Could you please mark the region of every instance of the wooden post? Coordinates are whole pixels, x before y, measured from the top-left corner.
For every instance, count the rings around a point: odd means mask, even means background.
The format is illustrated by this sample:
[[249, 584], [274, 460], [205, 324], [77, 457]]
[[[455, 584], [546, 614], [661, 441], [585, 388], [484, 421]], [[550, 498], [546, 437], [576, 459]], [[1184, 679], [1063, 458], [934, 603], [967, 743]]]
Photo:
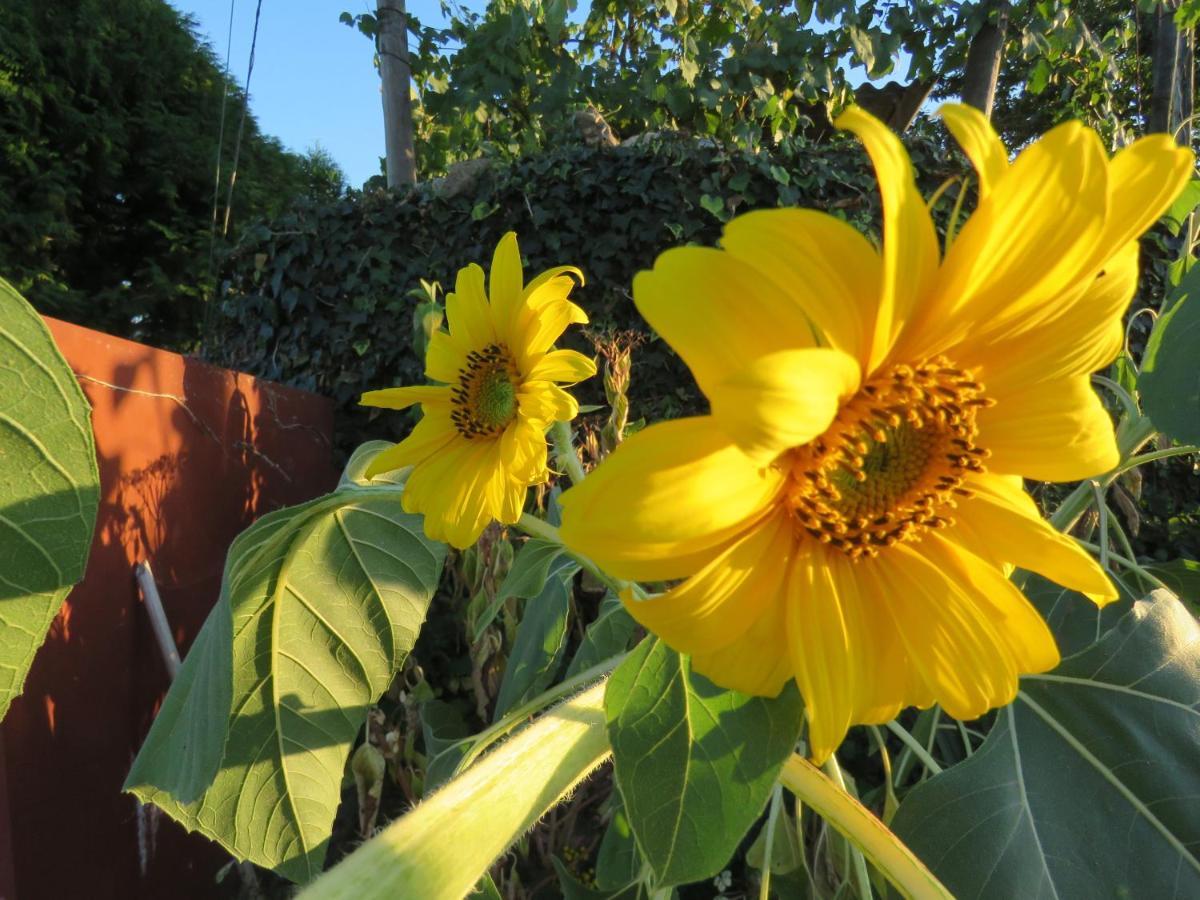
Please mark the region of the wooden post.
[[971, 40], [965, 67], [962, 101], [977, 108], [990, 118], [992, 111], [1006, 36], [1009, 8], [1008, 0], [999, 0], [991, 6], [993, 13]]
[[407, 43], [407, 21], [404, 0], [378, 0], [377, 11], [378, 30], [377, 35], [381, 77], [385, 133], [387, 182], [389, 188], [415, 184], [416, 177], [410, 90], [410, 70]]

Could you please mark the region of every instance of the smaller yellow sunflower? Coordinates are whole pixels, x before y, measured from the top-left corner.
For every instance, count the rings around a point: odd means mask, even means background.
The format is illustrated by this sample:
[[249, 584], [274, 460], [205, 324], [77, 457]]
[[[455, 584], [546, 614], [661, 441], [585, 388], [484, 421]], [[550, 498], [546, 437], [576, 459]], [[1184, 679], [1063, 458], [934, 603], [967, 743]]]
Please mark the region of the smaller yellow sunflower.
[[398, 387], [364, 393], [361, 404], [399, 410], [420, 403], [424, 416], [405, 440], [378, 455], [367, 469], [368, 476], [412, 465], [401, 503], [407, 512], [424, 514], [426, 535], [461, 549], [471, 545], [493, 518], [508, 525], [519, 520], [527, 487], [547, 479], [546, 429], [555, 421], [569, 421], [578, 414], [578, 403], [558, 385], [575, 383], [596, 374], [594, 362], [576, 351], [551, 348], [570, 323], [587, 323], [587, 315], [567, 297], [582, 273], [576, 267], [560, 266], [544, 272], [525, 285], [516, 235], [509, 231], [495, 249], [487, 291], [483, 269], [474, 263], [458, 271], [454, 292], [446, 296], [447, 331], [433, 333], [426, 355], [426, 375], [441, 385]]

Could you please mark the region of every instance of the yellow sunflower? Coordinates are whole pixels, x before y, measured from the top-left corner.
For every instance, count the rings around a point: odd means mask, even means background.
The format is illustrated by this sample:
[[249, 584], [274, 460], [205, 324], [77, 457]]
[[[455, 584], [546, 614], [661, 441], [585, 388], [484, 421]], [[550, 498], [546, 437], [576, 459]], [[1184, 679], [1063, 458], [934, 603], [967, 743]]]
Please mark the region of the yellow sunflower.
[[821, 761], [833, 752], [852, 724], [886, 722], [905, 706], [939, 703], [953, 716], [967, 720], [1014, 699], [1019, 675], [1054, 668], [1060, 656], [1047, 625], [1006, 576], [1014, 565], [1034, 570], [1103, 604], [1117, 595], [1092, 557], [1042, 520], [1021, 479], [1077, 480], [1103, 473], [1119, 462], [1111, 420], [1089, 384], [1089, 373], [1112, 361], [1122, 346], [1121, 317], [1138, 280], [1138, 238], [1164, 211], [1192, 173], [1193, 155], [1162, 135], [1143, 138], [1109, 159], [1095, 133], [1075, 121], [1055, 128], [1012, 161], [984, 116], [955, 104], [941, 114], [979, 173], [979, 204], [943, 255], [901, 142], [866, 112], [851, 108], [837, 124], [858, 134], [874, 163], [884, 206], [881, 250], [841, 220], [811, 210], [785, 209], [749, 213], [727, 224], [720, 249], [689, 247], [668, 251], [634, 281], [634, 300], [647, 321], [683, 357], [709, 401], [712, 414], [653, 425], [628, 440], [584, 482], [563, 495], [563, 540], [617, 576], [652, 581], [686, 579], [663, 595], [626, 603], [631, 613], [720, 686], [772, 696], [794, 677], [806, 701], [811, 754]]
[[426, 376], [442, 385], [400, 387], [367, 392], [360, 400], [365, 405], [399, 410], [420, 403], [424, 415], [405, 440], [378, 455], [368, 468], [367, 476], [411, 465], [402, 500], [405, 511], [424, 514], [427, 535], [462, 549], [471, 545], [493, 518], [509, 525], [519, 519], [528, 486], [545, 480], [547, 473], [546, 429], [555, 421], [571, 421], [578, 413], [578, 403], [558, 385], [582, 380], [596, 373], [594, 362], [576, 351], [551, 347], [570, 324], [588, 322], [584, 312], [567, 298], [581, 272], [567, 265], [544, 272], [525, 285], [516, 235], [510, 232], [501, 239], [494, 253], [487, 291], [483, 269], [474, 263], [458, 271], [454, 292], [446, 296], [447, 331], [433, 333], [426, 355]]

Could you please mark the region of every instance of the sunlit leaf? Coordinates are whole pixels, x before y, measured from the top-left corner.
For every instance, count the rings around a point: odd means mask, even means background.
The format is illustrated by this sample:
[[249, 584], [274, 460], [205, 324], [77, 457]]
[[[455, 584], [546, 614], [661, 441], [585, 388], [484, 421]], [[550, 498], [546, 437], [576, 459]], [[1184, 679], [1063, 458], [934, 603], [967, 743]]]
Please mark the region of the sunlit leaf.
[[647, 639], [613, 672], [606, 697], [606, 711], [616, 779], [640, 851], [653, 868], [659, 887], [688, 883], [713, 876], [725, 866], [748, 829], [765, 806], [782, 764], [795, 747], [802, 720], [802, 701], [791, 681], [777, 699], [753, 697], [719, 688], [690, 669], [689, 661], [655, 639]]
[[1171, 594], [1159, 590], [1133, 608], [1095, 644], [1067, 659], [1051, 674], [1023, 678], [1017, 701], [999, 712], [995, 727], [974, 756], [911, 790], [891, 826], [958, 898], [1186, 897], [1200, 895], [1200, 820], [1195, 811], [1200, 789], [1200, 625]]
[[73, 585], [83, 577], [99, 503], [99, 479], [90, 419], [90, 407], [42, 319], [4, 279], [0, 279], [0, 637], [0, 720], [23, 687], [29, 667], [63, 601]]
[[220, 597], [170, 691], [126, 782], [126, 790], [160, 807], [187, 827], [213, 838], [238, 857], [269, 867], [299, 882], [320, 872], [339, 798], [345, 761], [370, 705], [384, 692], [417, 638], [442, 567], [446, 548], [425, 538], [420, 519], [401, 510], [402, 484], [381, 480], [367, 485], [358, 478], [368, 458], [387, 444], [376, 443], [359, 449], [335, 493], [264, 518], [237, 539], [229, 552]]

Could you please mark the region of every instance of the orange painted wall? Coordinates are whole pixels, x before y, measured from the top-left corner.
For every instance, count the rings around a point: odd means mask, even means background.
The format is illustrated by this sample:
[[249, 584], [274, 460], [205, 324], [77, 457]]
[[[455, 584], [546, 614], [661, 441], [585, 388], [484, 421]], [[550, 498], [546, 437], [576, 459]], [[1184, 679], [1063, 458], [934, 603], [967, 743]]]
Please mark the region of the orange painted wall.
[[48, 318], [50, 329], [91, 403], [102, 487], [100, 511], [86, 577], [69, 596], [4, 723], [0, 769], [0, 858], [0, 898], [179, 898], [226, 896], [213, 877], [229, 858], [208, 840], [189, 834], [152, 808], [143, 809], [119, 788], [167, 688], [168, 678], [131, 573], [138, 560], [150, 560], [180, 652], [184, 654], [217, 596], [226, 549], [237, 534], [264, 513], [328, 491], [337, 480], [331, 459], [332, 405], [326, 399]]

